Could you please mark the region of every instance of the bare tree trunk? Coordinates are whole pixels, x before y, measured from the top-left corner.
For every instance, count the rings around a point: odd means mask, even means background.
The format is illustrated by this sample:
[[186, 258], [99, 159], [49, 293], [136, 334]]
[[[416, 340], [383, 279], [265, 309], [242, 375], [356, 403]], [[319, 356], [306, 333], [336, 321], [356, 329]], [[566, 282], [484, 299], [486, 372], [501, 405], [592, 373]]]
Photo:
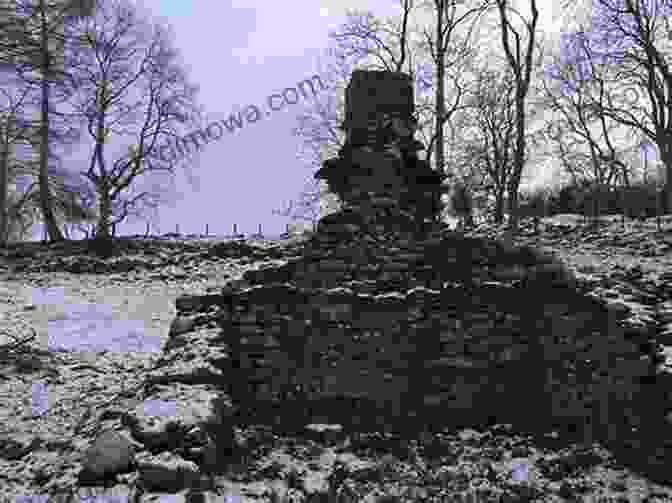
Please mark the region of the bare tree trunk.
[[445, 57], [443, 27], [445, 8], [445, 0], [435, 0], [437, 17], [437, 26], [435, 43], [437, 59], [436, 64], [437, 75], [436, 88], [436, 101], [435, 105], [436, 113], [436, 167], [437, 171], [442, 173], [444, 168], [444, 133], [445, 111], [445, 91], [444, 87], [445, 75]]
[[665, 148], [661, 148], [661, 159], [665, 167], [665, 184], [663, 188], [663, 195], [661, 198], [663, 214], [667, 214], [672, 213], [672, 144], [666, 143]]
[[41, 42], [42, 58], [42, 73], [41, 130], [40, 161], [39, 183], [40, 189], [40, 203], [44, 221], [50, 241], [63, 241], [64, 238], [56, 222], [52, 209], [53, 204], [48, 181], [48, 161], [49, 145], [48, 141], [49, 131], [49, 99], [50, 55], [48, 47], [48, 29], [45, 14], [45, 9], [44, 0], [40, 0], [40, 6], [42, 17]]
[[509, 216], [509, 225], [513, 233], [517, 232], [518, 226], [518, 192], [517, 187], [516, 189], [507, 191], [507, 201]]
[[48, 83], [45, 79], [42, 84], [43, 97], [42, 108], [42, 127], [40, 154], [40, 171], [39, 175], [40, 197], [40, 203], [42, 212], [48, 235], [50, 241], [64, 241], [63, 236], [56, 222], [52, 209], [52, 198], [48, 182], [48, 175], [47, 171], [48, 167], [48, 130], [49, 132], [48, 119], [49, 114], [48, 107]]
[[107, 240], [111, 238], [110, 232], [111, 202], [109, 197], [109, 193], [106, 189], [105, 185], [100, 187], [99, 193], [100, 199], [99, 204], [100, 216], [97, 224], [96, 235], [96, 239]]
[[10, 148], [9, 141], [2, 144], [2, 151], [0, 159], [0, 246], [4, 246], [7, 244], [8, 236], [8, 214], [7, 210], [8, 198], [8, 186], [9, 152]]
[[630, 183], [628, 171], [625, 167], [625, 164], [622, 169], [623, 186], [627, 188], [630, 187]]
[[514, 168], [508, 189], [508, 195], [510, 218], [510, 225], [512, 233], [516, 233], [518, 229], [518, 190], [520, 183], [520, 179], [525, 160], [525, 141], [524, 137], [525, 125], [525, 120], [524, 97], [518, 92], [516, 103], [516, 124], [517, 132], [516, 147], [514, 155]]
[[[529, 0], [532, 13], [532, 18], [530, 22], [525, 22], [528, 39], [525, 55], [521, 54], [521, 35], [515, 31], [506, 15], [507, 0], [497, 0], [502, 28], [501, 32], [504, 51], [510, 66], [515, 75], [516, 102], [516, 125], [517, 133], [513, 172], [508, 186], [510, 217], [510, 228], [513, 235], [518, 231], [518, 191], [525, 160], [525, 99], [529, 89], [534, 43], [535, 30], [539, 14], [535, 0]], [[509, 41], [509, 31], [513, 32], [515, 43], [515, 57]]]
[[496, 192], [494, 219], [496, 224], [502, 224], [504, 217], [504, 190], [499, 188]]

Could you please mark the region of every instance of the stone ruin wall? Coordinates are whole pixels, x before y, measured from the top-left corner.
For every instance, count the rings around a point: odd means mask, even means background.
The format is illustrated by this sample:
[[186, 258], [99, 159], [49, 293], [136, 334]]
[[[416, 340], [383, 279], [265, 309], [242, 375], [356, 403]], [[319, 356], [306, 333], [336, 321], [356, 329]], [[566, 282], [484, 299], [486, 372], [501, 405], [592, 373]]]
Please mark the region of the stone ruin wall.
[[[662, 420], [666, 394], [655, 384], [655, 362], [640, 353], [635, 339], [630, 337], [604, 305], [578, 292], [557, 264], [519, 251], [507, 253], [494, 241], [468, 239], [448, 233], [444, 227], [435, 227], [431, 236], [411, 236], [403, 230], [406, 217], [398, 208], [377, 204], [353, 205], [321, 219], [317, 232], [306, 245], [301, 258], [285, 266], [246, 274], [247, 285], [223, 294], [217, 318], [233, 360], [223, 363], [234, 400], [258, 410], [290, 404], [289, 409], [329, 415], [332, 421], [374, 421], [381, 427], [416, 416], [423, 423], [484, 425], [493, 420], [540, 428], [556, 425], [578, 430], [587, 439], [638, 444], [644, 428], [666, 428]], [[348, 397], [351, 405], [320, 412], [311, 405], [337, 395]], [[359, 415], [352, 412], [355, 403], [370, 403], [378, 412]], [[644, 410], [655, 409], [646, 426], [641, 423]]]
[[[428, 258], [419, 252], [430, 247], [419, 243], [415, 248], [380, 247], [375, 262], [349, 264], [342, 257], [354, 249], [342, 247], [328, 259], [298, 261], [279, 268], [263, 270], [246, 275], [247, 287], [225, 296], [218, 320], [235, 361], [232, 395], [260, 410], [263, 403], [278, 408], [289, 400], [299, 400], [288, 409], [301, 410], [332, 396], [350, 397], [371, 408], [358, 419], [350, 404], [342, 410], [346, 417], [329, 416], [331, 420], [372, 421], [382, 428], [417, 417], [426, 425], [434, 420], [440, 425], [483, 425], [492, 419], [532, 427], [551, 424], [585, 426], [588, 439], [623, 438], [625, 429], [638, 425], [638, 411], [632, 408], [649, 392], [640, 382], [652, 373], [652, 363], [642, 358], [635, 343], [627, 340], [612, 315], [598, 303], [556, 286], [556, 293], [540, 290], [549, 278], [534, 286], [516, 283], [484, 253], [470, 264], [469, 273], [481, 269], [477, 288], [451, 282], [466, 268], [462, 257], [438, 252], [424, 265], [412, 262]], [[410, 287], [395, 292], [398, 282]], [[446, 261], [441, 269], [432, 260]], [[530, 300], [530, 293], [536, 293], [537, 301]]]

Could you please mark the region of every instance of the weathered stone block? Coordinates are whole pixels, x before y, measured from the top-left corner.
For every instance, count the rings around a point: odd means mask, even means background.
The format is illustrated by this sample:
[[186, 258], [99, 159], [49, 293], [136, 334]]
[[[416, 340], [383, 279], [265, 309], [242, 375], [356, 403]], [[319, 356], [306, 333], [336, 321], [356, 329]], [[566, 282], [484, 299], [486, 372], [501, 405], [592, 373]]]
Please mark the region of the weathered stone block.
[[383, 113], [387, 113], [392, 116], [404, 118], [412, 116], [414, 112], [413, 86], [409, 75], [399, 73], [355, 70], [352, 75], [351, 80], [346, 90], [346, 114], [344, 126], [350, 133], [347, 141], [354, 146], [363, 145], [367, 143], [370, 126]]

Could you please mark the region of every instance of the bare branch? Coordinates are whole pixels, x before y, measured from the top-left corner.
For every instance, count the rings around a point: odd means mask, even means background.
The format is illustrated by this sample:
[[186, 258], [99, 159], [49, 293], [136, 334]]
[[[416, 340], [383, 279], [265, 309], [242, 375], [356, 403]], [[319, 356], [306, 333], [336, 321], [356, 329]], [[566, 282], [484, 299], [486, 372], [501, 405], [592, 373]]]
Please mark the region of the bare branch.
[[[79, 90], [77, 108], [79, 114], [86, 120], [88, 132], [94, 144], [88, 169], [80, 173], [93, 184], [99, 200], [99, 217], [97, 235], [108, 235], [110, 227], [130, 215], [128, 209], [137, 206], [137, 202], [149, 200], [147, 191], [129, 200], [119, 199], [137, 186], [141, 176], [161, 172], [175, 174], [177, 155], [169, 160], [163, 153], [165, 149], [187, 150], [185, 165], [201, 147], [192, 133], [186, 136], [198, 147], [193, 153], [180, 131], [186, 126], [202, 127], [202, 113], [195, 105], [194, 98], [197, 88], [188, 84], [184, 70], [176, 64], [177, 53], [168, 38], [168, 33], [158, 25], [152, 26], [139, 18], [133, 6], [124, 0], [111, 0], [95, 17], [83, 23], [82, 44], [88, 44], [89, 49], [81, 54], [82, 69], [77, 76]], [[109, 160], [108, 146], [111, 137], [131, 137], [131, 142], [121, 154], [117, 153]], [[209, 136], [200, 129], [199, 134], [207, 143]]]

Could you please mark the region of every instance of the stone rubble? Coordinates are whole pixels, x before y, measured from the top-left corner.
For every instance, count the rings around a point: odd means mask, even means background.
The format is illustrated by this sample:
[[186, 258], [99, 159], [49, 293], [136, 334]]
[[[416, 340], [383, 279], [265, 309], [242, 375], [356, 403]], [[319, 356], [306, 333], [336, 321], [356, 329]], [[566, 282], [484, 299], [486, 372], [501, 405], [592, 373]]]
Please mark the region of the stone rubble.
[[[640, 429], [654, 429], [656, 448], [668, 429], [662, 416], [665, 403], [650, 378], [655, 363], [635, 341], [642, 336], [623, 327], [627, 312], [571, 288], [577, 282], [552, 256], [523, 248], [509, 249], [492, 240], [463, 237], [443, 229], [418, 240], [394, 238], [395, 232], [357, 235], [356, 240], [329, 232], [352, 218], [332, 218], [299, 252], [286, 252], [287, 264], [251, 270], [216, 293], [179, 297], [175, 302], [177, 313], [159, 361], [141, 377], [139, 390], [133, 393], [133, 405], [110, 405], [98, 419], [92, 450], [82, 449], [81, 470], [71, 482], [44, 486], [54, 494], [85, 496], [124, 496], [150, 502], [155, 494], [222, 494], [214, 483], [236, 458], [234, 454], [244, 442], [239, 429], [247, 422], [274, 422], [278, 417], [286, 428], [300, 429], [311, 423], [339, 423], [347, 430], [408, 428], [407, 411], [417, 410], [415, 427], [477, 425], [507, 418], [521, 428], [551, 430], [553, 421], [566, 424], [565, 431], [594, 419], [592, 438], [599, 439], [610, 433], [603, 425], [617, 425], [611, 433], [623, 441], [623, 457], [632, 457], [632, 444], [643, 443], [637, 450], [661, 455], [613, 418], [615, 413], [630, 427], [650, 415]], [[47, 446], [34, 437], [2, 444], [2, 456], [19, 459]], [[103, 456], [120, 457], [117, 465], [101, 476], [96, 452]], [[548, 423], [542, 421], [542, 415], [526, 416], [530, 403], [547, 406]], [[591, 409], [589, 393], [595, 388], [607, 398]], [[265, 359], [267, 366], [252, 370], [251, 363]], [[347, 408], [334, 396], [340, 393], [351, 402]], [[628, 392], [641, 399], [628, 408]], [[596, 359], [595, 366], [585, 365], [584, 355]], [[664, 457], [657, 465], [665, 480]], [[134, 462], [125, 461], [131, 443]], [[303, 384], [305, 390], [290, 389], [289, 384]], [[323, 355], [311, 363], [311, 354]], [[251, 388], [255, 394], [239, 396]]]
[[[219, 398], [206, 387], [178, 387], [171, 393], [171, 379], [152, 394], [142, 395], [149, 368], [142, 367], [139, 373], [138, 386], [133, 387], [135, 377], [114, 396], [114, 389], [106, 389], [99, 395], [111, 397], [105, 408], [84, 421], [84, 431], [77, 428], [74, 436], [58, 441], [58, 433], [35, 428], [33, 435], [0, 435], [0, 456], [5, 460], [14, 460], [42, 491], [35, 491], [34, 495], [50, 493], [57, 501], [62, 498], [97, 496], [116, 496], [140, 494], [152, 487], [158, 493], [184, 484], [197, 491], [211, 483], [204, 476], [176, 478], [188, 465], [195, 472], [189, 457], [201, 460], [201, 469], [212, 472], [227, 466], [222, 460], [222, 449], [213, 449], [212, 438], [222, 443], [221, 427], [207, 423], [208, 415], [218, 417], [217, 409], [210, 411], [209, 401]], [[176, 244], [171, 248], [169, 243], [128, 242], [129, 253], [137, 252], [130, 259], [139, 265], [134, 272], [152, 275], [151, 258], [158, 256], [162, 258], [157, 278], [181, 282], [170, 269], [174, 262], [188, 267], [190, 260], [199, 265], [189, 279], [200, 274], [211, 275], [211, 268], [236, 269], [234, 262], [271, 263], [280, 257], [293, 255], [292, 246], [250, 246], [243, 243], [204, 244], [199, 246]], [[54, 403], [54, 394], [63, 378], [80, 373], [85, 365], [73, 355], [38, 351], [31, 348], [35, 367], [29, 370], [23, 362], [21, 372], [31, 371], [30, 380], [36, 380], [45, 365], [54, 366], [43, 381], [49, 388], [49, 416], [68, 416], [60, 413], [60, 403]], [[63, 249], [34, 254], [29, 263], [18, 264], [11, 259], [3, 264], [7, 277], [24, 276], [18, 269], [37, 271], [49, 268], [59, 272], [59, 264], [85, 262], [88, 257], [83, 254], [66, 259], [73, 250]], [[97, 371], [116, 372], [113, 362], [124, 362], [123, 354], [96, 354], [92, 361]], [[112, 257], [101, 260], [102, 270], [114, 270], [121, 257]], [[175, 437], [185, 452], [178, 449], [166, 458], [165, 454], [159, 456]], [[101, 378], [97, 372], [89, 372], [92, 384], [113, 385], [113, 379]], [[100, 400], [83, 390], [83, 401], [92, 403]], [[130, 465], [124, 461], [130, 456], [127, 440], [133, 447], [133, 461]], [[44, 463], [50, 468], [44, 474], [37, 468]], [[5, 379], [5, 355], [2, 354], [3, 372], [0, 378]], [[186, 440], [175, 435], [186, 428]], [[21, 481], [9, 478], [7, 488]], [[20, 254], [30, 247], [17, 247], [15, 251]], [[90, 445], [81, 441], [81, 435], [90, 440]], [[175, 408], [174, 403], [188, 405]], [[197, 322], [191, 328], [202, 328]], [[231, 462], [230, 454], [223, 457]], [[65, 390], [66, 395], [75, 390]], [[198, 433], [204, 428], [208, 433]], [[76, 248], [79, 243], [70, 243]]]

